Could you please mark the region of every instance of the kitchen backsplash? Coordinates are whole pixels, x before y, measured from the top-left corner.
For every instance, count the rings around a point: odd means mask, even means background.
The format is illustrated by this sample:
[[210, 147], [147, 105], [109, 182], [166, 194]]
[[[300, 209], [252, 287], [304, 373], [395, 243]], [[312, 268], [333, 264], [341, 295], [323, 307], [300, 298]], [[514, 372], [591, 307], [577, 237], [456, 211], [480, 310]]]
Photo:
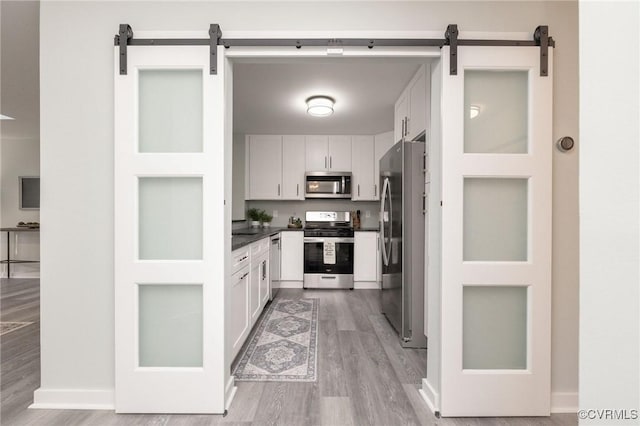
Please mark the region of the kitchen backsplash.
[[[376, 201], [366, 202], [355, 202], [348, 200], [321, 200], [287, 201], [246, 201], [246, 209], [255, 208], [262, 209], [274, 216], [272, 226], [279, 227], [287, 225], [290, 216], [300, 217], [304, 221], [305, 212], [313, 210], [316, 211], [350, 211], [361, 210], [361, 227], [377, 227], [379, 214], [380, 203]], [[367, 218], [367, 211], [369, 215]]]

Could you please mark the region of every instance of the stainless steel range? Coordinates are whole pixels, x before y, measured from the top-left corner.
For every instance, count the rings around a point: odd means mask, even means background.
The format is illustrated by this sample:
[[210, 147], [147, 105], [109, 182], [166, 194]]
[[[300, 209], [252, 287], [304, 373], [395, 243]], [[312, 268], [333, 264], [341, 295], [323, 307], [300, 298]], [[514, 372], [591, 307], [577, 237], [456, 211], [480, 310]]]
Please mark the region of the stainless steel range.
[[305, 215], [306, 223], [304, 231], [304, 273], [303, 288], [353, 289], [354, 247], [354, 232], [351, 222], [350, 212], [312, 211], [308, 211]]

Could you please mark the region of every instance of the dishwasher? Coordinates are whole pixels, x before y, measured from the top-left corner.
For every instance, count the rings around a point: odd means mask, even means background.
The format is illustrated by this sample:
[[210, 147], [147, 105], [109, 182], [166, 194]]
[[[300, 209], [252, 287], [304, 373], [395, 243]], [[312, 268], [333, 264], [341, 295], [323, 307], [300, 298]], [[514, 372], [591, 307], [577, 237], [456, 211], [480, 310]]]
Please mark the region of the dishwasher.
[[270, 258], [270, 263], [269, 267], [270, 271], [269, 290], [270, 300], [274, 299], [279, 288], [280, 277], [281, 261], [281, 253], [280, 234], [277, 234], [271, 237]]

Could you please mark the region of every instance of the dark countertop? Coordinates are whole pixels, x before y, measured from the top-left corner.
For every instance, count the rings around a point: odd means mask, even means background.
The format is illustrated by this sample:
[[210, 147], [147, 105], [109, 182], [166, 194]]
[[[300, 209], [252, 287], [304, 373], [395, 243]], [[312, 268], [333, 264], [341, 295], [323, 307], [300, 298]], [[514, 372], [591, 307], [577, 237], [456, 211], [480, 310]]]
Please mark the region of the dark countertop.
[[[232, 231], [232, 251], [243, 247], [254, 242], [281, 232], [296, 231], [302, 232], [304, 228], [273, 227], [271, 228], [243, 228]], [[355, 232], [379, 232], [379, 227], [362, 227], [358, 229], [354, 229]], [[251, 232], [250, 236], [243, 234]], [[243, 235], [239, 235], [238, 233], [242, 233]]]
[[[302, 228], [271, 227], [273, 228], [247, 228], [237, 229], [232, 231], [232, 251], [243, 247], [254, 242], [281, 232], [292, 231], [302, 231]], [[237, 233], [248, 233], [252, 233], [248, 235], [240, 235]]]

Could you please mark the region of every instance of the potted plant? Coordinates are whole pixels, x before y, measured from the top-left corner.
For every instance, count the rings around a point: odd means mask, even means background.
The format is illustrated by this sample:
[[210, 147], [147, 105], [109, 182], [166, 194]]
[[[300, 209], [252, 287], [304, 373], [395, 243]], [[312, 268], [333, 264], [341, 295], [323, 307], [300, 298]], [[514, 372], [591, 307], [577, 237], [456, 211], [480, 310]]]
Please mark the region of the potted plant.
[[262, 226], [265, 228], [269, 228], [272, 220], [273, 218], [273, 216], [267, 213], [263, 210], [261, 212], [261, 218]]
[[260, 210], [256, 208], [250, 208], [247, 212], [247, 216], [250, 222], [250, 227], [256, 228], [260, 226], [260, 222], [262, 217], [262, 210]]

